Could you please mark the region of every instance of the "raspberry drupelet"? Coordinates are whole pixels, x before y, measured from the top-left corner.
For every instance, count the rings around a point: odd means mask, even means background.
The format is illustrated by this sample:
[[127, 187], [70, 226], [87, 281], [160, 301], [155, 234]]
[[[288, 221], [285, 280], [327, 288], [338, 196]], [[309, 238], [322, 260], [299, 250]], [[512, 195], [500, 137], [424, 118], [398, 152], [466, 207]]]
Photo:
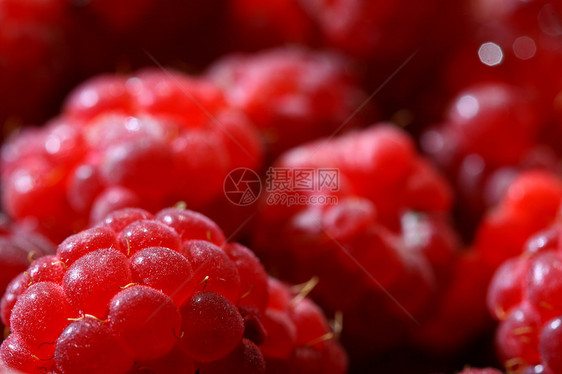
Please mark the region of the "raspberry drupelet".
[[201, 208], [223, 197], [222, 184], [227, 174], [238, 167], [257, 168], [261, 162], [261, 145], [258, 135], [244, 114], [229, 105], [216, 85], [205, 79], [190, 77], [179, 73], [156, 70], [146, 70], [129, 77], [108, 75], [95, 77], [78, 87], [71, 93], [61, 114], [39, 129], [28, 129], [11, 139], [2, 149], [2, 200], [7, 213], [16, 220], [28, 217], [35, 219], [52, 238], [58, 240], [87, 226], [88, 222], [96, 222], [109, 211], [130, 206], [137, 206], [154, 211], [183, 200], [192, 208]]
[[33, 226], [25, 222], [17, 224], [9, 221], [5, 216], [0, 215], [0, 293], [4, 293], [6, 289], [12, 287], [13, 283], [9, 286], [12, 279], [28, 268], [32, 262], [36, 265], [30, 270], [31, 274], [42, 267], [44, 262], [42, 256], [52, 255], [55, 251], [55, 245], [34, 230]]
[[50, 372], [55, 373], [186, 373], [215, 374], [227, 372], [252, 374], [277, 373], [276, 368], [314, 369], [305, 372], [323, 374], [346, 373], [347, 359], [320, 309], [301, 293], [294, 293], [286, 286], [268, 277], [259, 261], [248, 248], [236, 243], [227, 243], [223, 233], [214, 222], [199, 213], [173, 208], [165, 209], [154, 215], [137, 207], [112, 212], [96, 226], [68, 237], [59, 246], [56, 254], [36, 260], [27, 271], [14, 278], [2, 301], [2, 319], [12, 331], [0, 349], [0, 360], [6, 367], [28, 373]]
[[260, 131], [266, 143], [269, 152], [273, 157], [290, 148], [311, 140], [332, 134], [344, 125], [346, 129], [357, 125], [364, 124], [366, 116], [374, 114], [365, 109], [359, 113], [355, 113], [366, 97], [354, 75], [353, 64], [341, 55], [325, 52], [319, 52], [297, 47], [283, 47], [250, 54], [235, 54], [224, 57], [209, 67], [208, 76], [225, 90], [226, 97], [230, 105], [243, 111], [252, 121]]

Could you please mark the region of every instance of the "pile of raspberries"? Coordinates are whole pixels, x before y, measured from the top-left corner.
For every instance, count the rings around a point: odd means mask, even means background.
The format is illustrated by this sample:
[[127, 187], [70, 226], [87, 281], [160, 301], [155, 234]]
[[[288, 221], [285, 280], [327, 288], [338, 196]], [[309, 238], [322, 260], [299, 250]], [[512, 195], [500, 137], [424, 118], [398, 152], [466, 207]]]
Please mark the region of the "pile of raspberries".
[[64, 1], [0, 0], [0, 328], [0, 373], [61, 374], [371, 374], [562, 374], [562, 0], [461, 0], [457, 1], [307, 0], [176, 0]]

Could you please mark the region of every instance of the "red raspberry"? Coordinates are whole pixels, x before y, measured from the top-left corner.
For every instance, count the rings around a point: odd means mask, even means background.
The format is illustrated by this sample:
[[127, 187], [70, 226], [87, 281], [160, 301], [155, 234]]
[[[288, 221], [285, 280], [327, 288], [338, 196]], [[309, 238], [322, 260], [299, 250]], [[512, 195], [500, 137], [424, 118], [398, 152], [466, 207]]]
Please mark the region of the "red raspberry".
[[58, 239], [85, 227], [88, 221], [96, 222], [110, 211], [128, 206], [138, 206], [154, 210], [183, 200], [191, 207], [204, 207], [225, 200], [221, 186], [228, 172], [238, 167], [258, 168], [261, 159], [260, 146], [257, 136], [244, 115], [227, 104], [218, 88], [208, 81], [175, 73], [148, 70], [131, 77], [105, 76], [94, 78], [76, 89], [69, 97], [62, 115], [49, 122], [44, 129], [25, 131], [4, 146], [2, 156], [3, 201], [8, 212], [15, 218], [33, 217], [53, 238]]
[[550, 227], [537, 234], [526, 243], [525, 250], [521, 256], [507, 261], [498, 269], [490, 285], [488, 296], [488, 306], [491, 314], [500, 321], [496, 336], [496, 342], [500, 358], [508, 371], [558, 373], [562, 371], [560, 350], [562, 339], [560, 332], [560, 317], [562, 313], [562, 305], [559, 300], [562, 289], [562, 274], [560, 270], [562, 265], [562, 224], [559, 216], [557, 221]]
[[518, 171], [533, 168], [538, 168], [556, 171], [562, 167], [555, 153], [556, 148], [550, 148], [540, 140], [546, 128], [546, 124], [540, 116], [540, 107], [532, 93], [520, 88], [499, 83], [487, 83], [469, 87], [457, 95], [450, 105], [445, 123], [435, 128], [427, 130], [421, 137], [422, 148], [446, 171], [459, 197], [457, 204], [458, 225], [462, 228], [466, 237], [471, 237], [477, 223], [488, 208], [496, 204]]
[[[440, 282], [445, 282], [449, 277], [447, 269], [454, 260], [458, 241], [446, 218], [451, 200], [449, 188], [441, 176], [422, 158], [417, 154], [409, 137], [399, 129], [388, 125], [380, 125], [331, 140], [323, 140], [299, 147], [284, 154], [275, 165], [294, 174], [300, 169], [333, 168], [339, 170], [337, 191], [330, 191], [327, 186], [308, 192], [298, 192], [310, 200], [307, 204], [287, 206], [280, 202], [276, 204], [276, 196], [286, 192], [275, 187], [263, 198], [258, 227], [254, 232], [254, 241], [259, 254], [274, 272], [293, 282], [302, 282], [316, 276], [320, 282], [311, 295], [329, 312], [342, 311], [346, 321], [342, 339], [352, 354], [360, 356], [381, 348], [392, 346], [403, 340], [417, 325], [410, 319], [420, 320], [424, 317]], [[337, 202], [330, 204], [315, 203], [328, 196], [337, 197]], [[287, 192], [289, 198], [296, 194]], [[272, 243], [271, 237], [279, 238]]]
[[231, 55], [220, 60], [211, 67], [208, 74], [212, 80], [225, 89], [228, 102], [234, 107], [243, 110], [261, 131], [270, 152], [274, 155], [307, 141], [332, 134], [343, 124], [348, 128], [356, 124], [362, 123], [361, 116], [354, 113], [365, 97], [353, 76], [350, 63], [340, 56], [328, 53], [316, 52], [294, 47], [285, 47], [248, 55]]
[[[267, 338], [276, 353], [278, 335], [266, 322], [269, 310], [279, 304], [269, 304], [269, 293], [286, 290], [269, 280], [260, 262], [248, 249], [238, 244], [230, 243], [218, 247], [208, 240], [200, 240], [200, 234], [206, 226], [210, 237], [225, 238], [214, 223], [207, 218], [191, 211], [166, 209], [155, 216], [136, 207], [111, 213], [97, 226], [73, 235], [60, 244], [56, 256], [48, 256], [33, 262], [27, 271], [15, 278], [2, 299], [2, 317], [12, 331], [0, 349], [0, 359], [9, 368], [26, 372], [81, 373], [124, 373], [149, 370], [157, 372], [210, 373], [230, 372], [264, 374], [266, 361], [258, 346]], [[277, 310], [295, 331], [295, 338], [289, 350], [284, 349], [281, 364], [289, 363], [291, 355], [300, 349], [309, 349], [314, 356], [298, 362], [298, 367], [310, 364], [319, 356], [322, 366], [327, 359], [341, 371], [318, 371], [318, 373], [345, 373], [347, 358], [333, 337], [321, 310], [300, 294]]]

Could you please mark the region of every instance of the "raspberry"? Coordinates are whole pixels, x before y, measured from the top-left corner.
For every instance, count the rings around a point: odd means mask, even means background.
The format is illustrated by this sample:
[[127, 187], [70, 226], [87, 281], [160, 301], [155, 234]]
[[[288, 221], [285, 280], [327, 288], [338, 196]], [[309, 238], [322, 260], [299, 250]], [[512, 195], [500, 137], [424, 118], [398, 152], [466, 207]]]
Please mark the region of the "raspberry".
[[[393, 346], [407, 339], [416, 326], [410, 319], [423, 320], [437, 291], [437, 283], [448, 282], [449, 276], [447, 269], [455, 260], [456, 252], [460, 245], [447, 220], [451, 199], [449, 188], [443, 178], [417, 153], [409, 137], [400, 130], [389, 125], [379, 125], [327, 141], [323, 140], [296, 148], [282, 155], [275, 165], [294, 173], [301, 169], [316, 169], [333, 168], [339, 170], [337, 192], [325, 188], [303, 193], [310, 197], [333, 195], [338, 198], [335, 204], [307, 204], [288, 206], [275, 203], [271, 196], [282, 191], [274, 190], [263, 198], [258, 226], [254, 232], [254, 243], [259, 255], [272, 270], [291, 282], [305, 282], [313, 277], [320, 280], [311, 295], [326, 310], [332, 312], [341, 310], [346, 319], [342, 338], [349, 351], [357, 357], [366, 356], [374, 351]], [[283, 327], [284, 322], [278, 319], [269, 322], [283, 333], [285, 341], [292, 339], [290, 330]], [[272, 243], [273, 234], [279, 239]]]
[[444, 124], [426, 130], [421, 137], [421, 144], [426, 153], [445, 170], [459, 196], [456, 209], [458, 224], [467, 238], [471, 237], [478, 222], [487, 209], [496, 204], [515, 175], [522, 170], [537, 168], [556, 171], [560, 166], [555, 153], [556, 147], [549, 147], [540, 140], [546, 128], [538, 103], [532, 92], [519, 87], [505, 84], [488, 82], [468, 87], [461, 91], [451, 103]]
[[[224, 235], [211, 219], [192, 211], [165, 209], [154, 216], [138, 208], [128, 208], [110, 214], [96, 226], [71, 236], [60, 244], [56, 255], [36, 259], [25, 272], [14, 278], [2, 300], [2, 319], [8, 323], [12, 332], [0, 348], [0, 360], [9, 368], [29, 372], [43, 371], [58, 373], [121, 373], [149, 371], [167, 373], [216, 373], [223, 372], [264, 374], [267, 358], [258, 346], [269, 338], [269, 350], [282, 363], [286, 363], [295, 352], [305, 347], [324, 360], [332, 351], [339, 354], [330, 360], [340, 368], [335, 373], [345, 373], [347, 358], [334, 338], [321, 310], [302, 295], [288, 297], [274, 310], [296, 334], [288, 347], [274, 327], [271, 334], [263, 327], [270, 309], [269, 292], [289, 292], [287, 288], [269, 279], [260, 263], [250, 250], [240, 244], [226, 243], [220, 248], [209, 240], [224, 241]], [[208, 240], [200, 239], [205, 229], [209, 229]], [[301, 365], [309, 363], [306, 357]]]
[[239, 167], [257, 168], [260, 163], [260, 145], [257, 136], [243, 114], [227, 105], [218, 87], [204, 79], [190, 77], [176, 73], [147, 70], [130, 77], [102, 76], [85, 83], [70, 94], [62, 114], [50, 122], [43, 129], [25, 131], [4, 146], [2, 156], [3, 201], [7, 211], [13, 218], [33, 217], [53, 239], [59, 240], [86, 227], [88, 222], [96, 223], [111, 211], [130, 206], [137, 206], [154, 211], [182, 200], [190, 206], [202, 208], [224, 200], [222, 189], [223, 181], [230, 170]]
[[562, 307], [559, 302], [561, 287], [559, 270], [562, 260], [560, 256], [562, 227], [559, 216], [555, 223], [528, 240], [525, 246], [525, 251], [518, 257], [506, 261], [497, 271], [488, 290], [488, 306], [492, 315], [500, 321], [496, 336], [496, 342], [499, 354], [507, 370], [520, 370], [520, 371], [557, 373], [561, 371], [560, 348], [562, 342], [559, 330]]
[[354, 112], [364, 99], [365, 94], [361, 90], [351, 72], [351, 64], [339, 55], [310, 51], [305, 49], [284, 47], [265, 51], [250, 55], [232, 55], [223, 58], [209, 68], [208, 76], [225, 89], [228, 102], [234, 107], [243, 111], [260, 130], [270, 152], [275, 155], [301, 143], [323, 136], [330, 135], [344, 123], [349, 127], [363, 122]]

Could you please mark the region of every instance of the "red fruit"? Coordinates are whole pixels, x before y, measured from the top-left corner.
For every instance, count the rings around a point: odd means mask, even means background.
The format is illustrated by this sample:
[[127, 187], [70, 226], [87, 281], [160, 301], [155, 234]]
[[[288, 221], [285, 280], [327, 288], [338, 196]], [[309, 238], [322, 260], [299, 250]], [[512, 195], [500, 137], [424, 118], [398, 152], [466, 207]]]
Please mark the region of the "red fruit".
[[215, 63], [210, 69], [208, 74], [210, 78], [225, 89], [227, 99], [230, 105], [243, 111], [260, 130], [271, 154], [276, 155], [292, 147], [319, 137], [330, 135], [344, 124], [348, 128], [364, 121], [354, 113], [365, 96], [350, 72], [349, 63], [339, 56], [332, 54], [315, 52], [294, 48], [279, 48], [252, 55], [238, 55], [228, 56]]
[[[397, 344], [414, 331], [416, 324], [429, 309], [438, 291], [438, 285], [449, 281], [449, 266], [454, 261], [459, 242], [447, 219], [452, 197], [446, 181], [417, 153], [411, 138], [397, 127], [382, 124], [360, 131], [352, 132], [333, 139], [321, 140], [301, 146], [283, 154], [274, 166], [278, 170], [286, 170], [294, 175], [300, 170], [336, 170], [335, 186], [325, 185], [299, 193], [306, 198], [304, 202], [288, 205], [273, 198], [286, 192], [275, 187], [264, 196], [254, 240], [257, 253], [272, 270], [294, 283], [317, 279], [318, 283], [310, 295], [327, 311], [342, 311], [346, 319], [342, 337], [349, 351], [358, 357]], [[296, 339], [301, 345], [319, 338], [314, 321], [306, 321], [311, 334]], [[279, 292], [274, 298], [270, 303], [276, 306], [285, 296]], [[293, 191], [288, 191], [289, 198], [297, 194]]]
[[261, 144], [257, 134], [245, 116], [226, 101], [218, 86], [203, 78], [192, 78], [176, 72], [168, 74], [159, 70], [147, 70], [130, 77], [107, 76], [93, 79], [77, 88], [70, 96], [61, 115], [39, 130], [30, 130], [14, 137], [2, 150], [3, 203], [8, 213], [15, 218], [33, 217], [57, 241], [84, 228], [89, 220], [94, 224], [113, 210], [134, 206], [155, 211], [183, 200], [191, 207], [205, 208], [223, 196], [223, 181], [230, 171], [239, 167], [257, 169], [261, 162]]
[[508, 370], [527, 370], [534, 373], [540, 366], [548, 373], [557, 373], [561, 371], [560, 350], [562, 343], [562, 335], [558, 332], [562, 313], [562, 306], [559, 301], [562, 291], [559, 272], [562, 251], [559, 240], [551, 240], [556, 236], [560, 237], [561, 227], [559, 221], [530, 240], [526, 247], [532, 249], [520, 256], [507, 261], [495, 274], [488, 296], [489, 308], [500, 321], [496, 336], [498, 351]]
[[451, 102], [442, 124], [426, 130], [421, 136], [421, 146], [432, 159], [445, 170], [459, 197], [457, 204], [458, 225], [462, 228], [464, 234], [471, 240], [475, 227], [486, 210], [498, 203], [516, 175], [521, 171], [531, 169], [540, 169], [558, 172], [560, 165], [557, 155], [558, 145], [550, 146], [543, 139], [548, 123], [542, 114], [542, 108], [535, 92], [524, 87], [499, 82], [492, 79], [462, 88]]
[[[200, 372], [264, 373], [265, 358], [256, 344], [262, 344], [268, 335], [273, 350], [284, 346], [283, 359], [288, 360], [299, 346], [295, 341], [297, 324], [303, 341], [328, 334], [329, 330], [320, 309], [307, 300], [299, 300], [299, 304], [291, 304], [277, 296], [280, 306], [276, 311], [291, 330], [293, 338], [286, 342], [274, 327], [269, 335], [263, 323], [269, 303], [270, 285], [274, 292], [290, 295], [287, 287], [269, 280], [261, 264], [248, 248], [234, 243], [224, 243], [222, 248], [211, 243], [224, 241], [223, 234], [213, 221], [195, 212], [166, 209], [153, 216], [143, 210], [130, 208], [110, 214], [93, 228], [75, 234], [61, 243], [55, 256], [45, 256], [35, 261], [11, 282], [1, 302], [3, 320], [9, 323], [11, 333], [0, 348], [2, 365], [25, 372], [82, 373], [117, 373], [142, 372], [194, 374]], [[117, 240], [130, 233], [129, 255]], [[322, 353], [324, 336], [317, 342], [313, 342], [315, 352]], [[347, 365], [344, 356], [337, 359], [343, 365]], [[208, 232], [209, 239], [203, 240], [201, 236]], [[308, 323], [313, 323], [316, 327], [309, 329]]]

